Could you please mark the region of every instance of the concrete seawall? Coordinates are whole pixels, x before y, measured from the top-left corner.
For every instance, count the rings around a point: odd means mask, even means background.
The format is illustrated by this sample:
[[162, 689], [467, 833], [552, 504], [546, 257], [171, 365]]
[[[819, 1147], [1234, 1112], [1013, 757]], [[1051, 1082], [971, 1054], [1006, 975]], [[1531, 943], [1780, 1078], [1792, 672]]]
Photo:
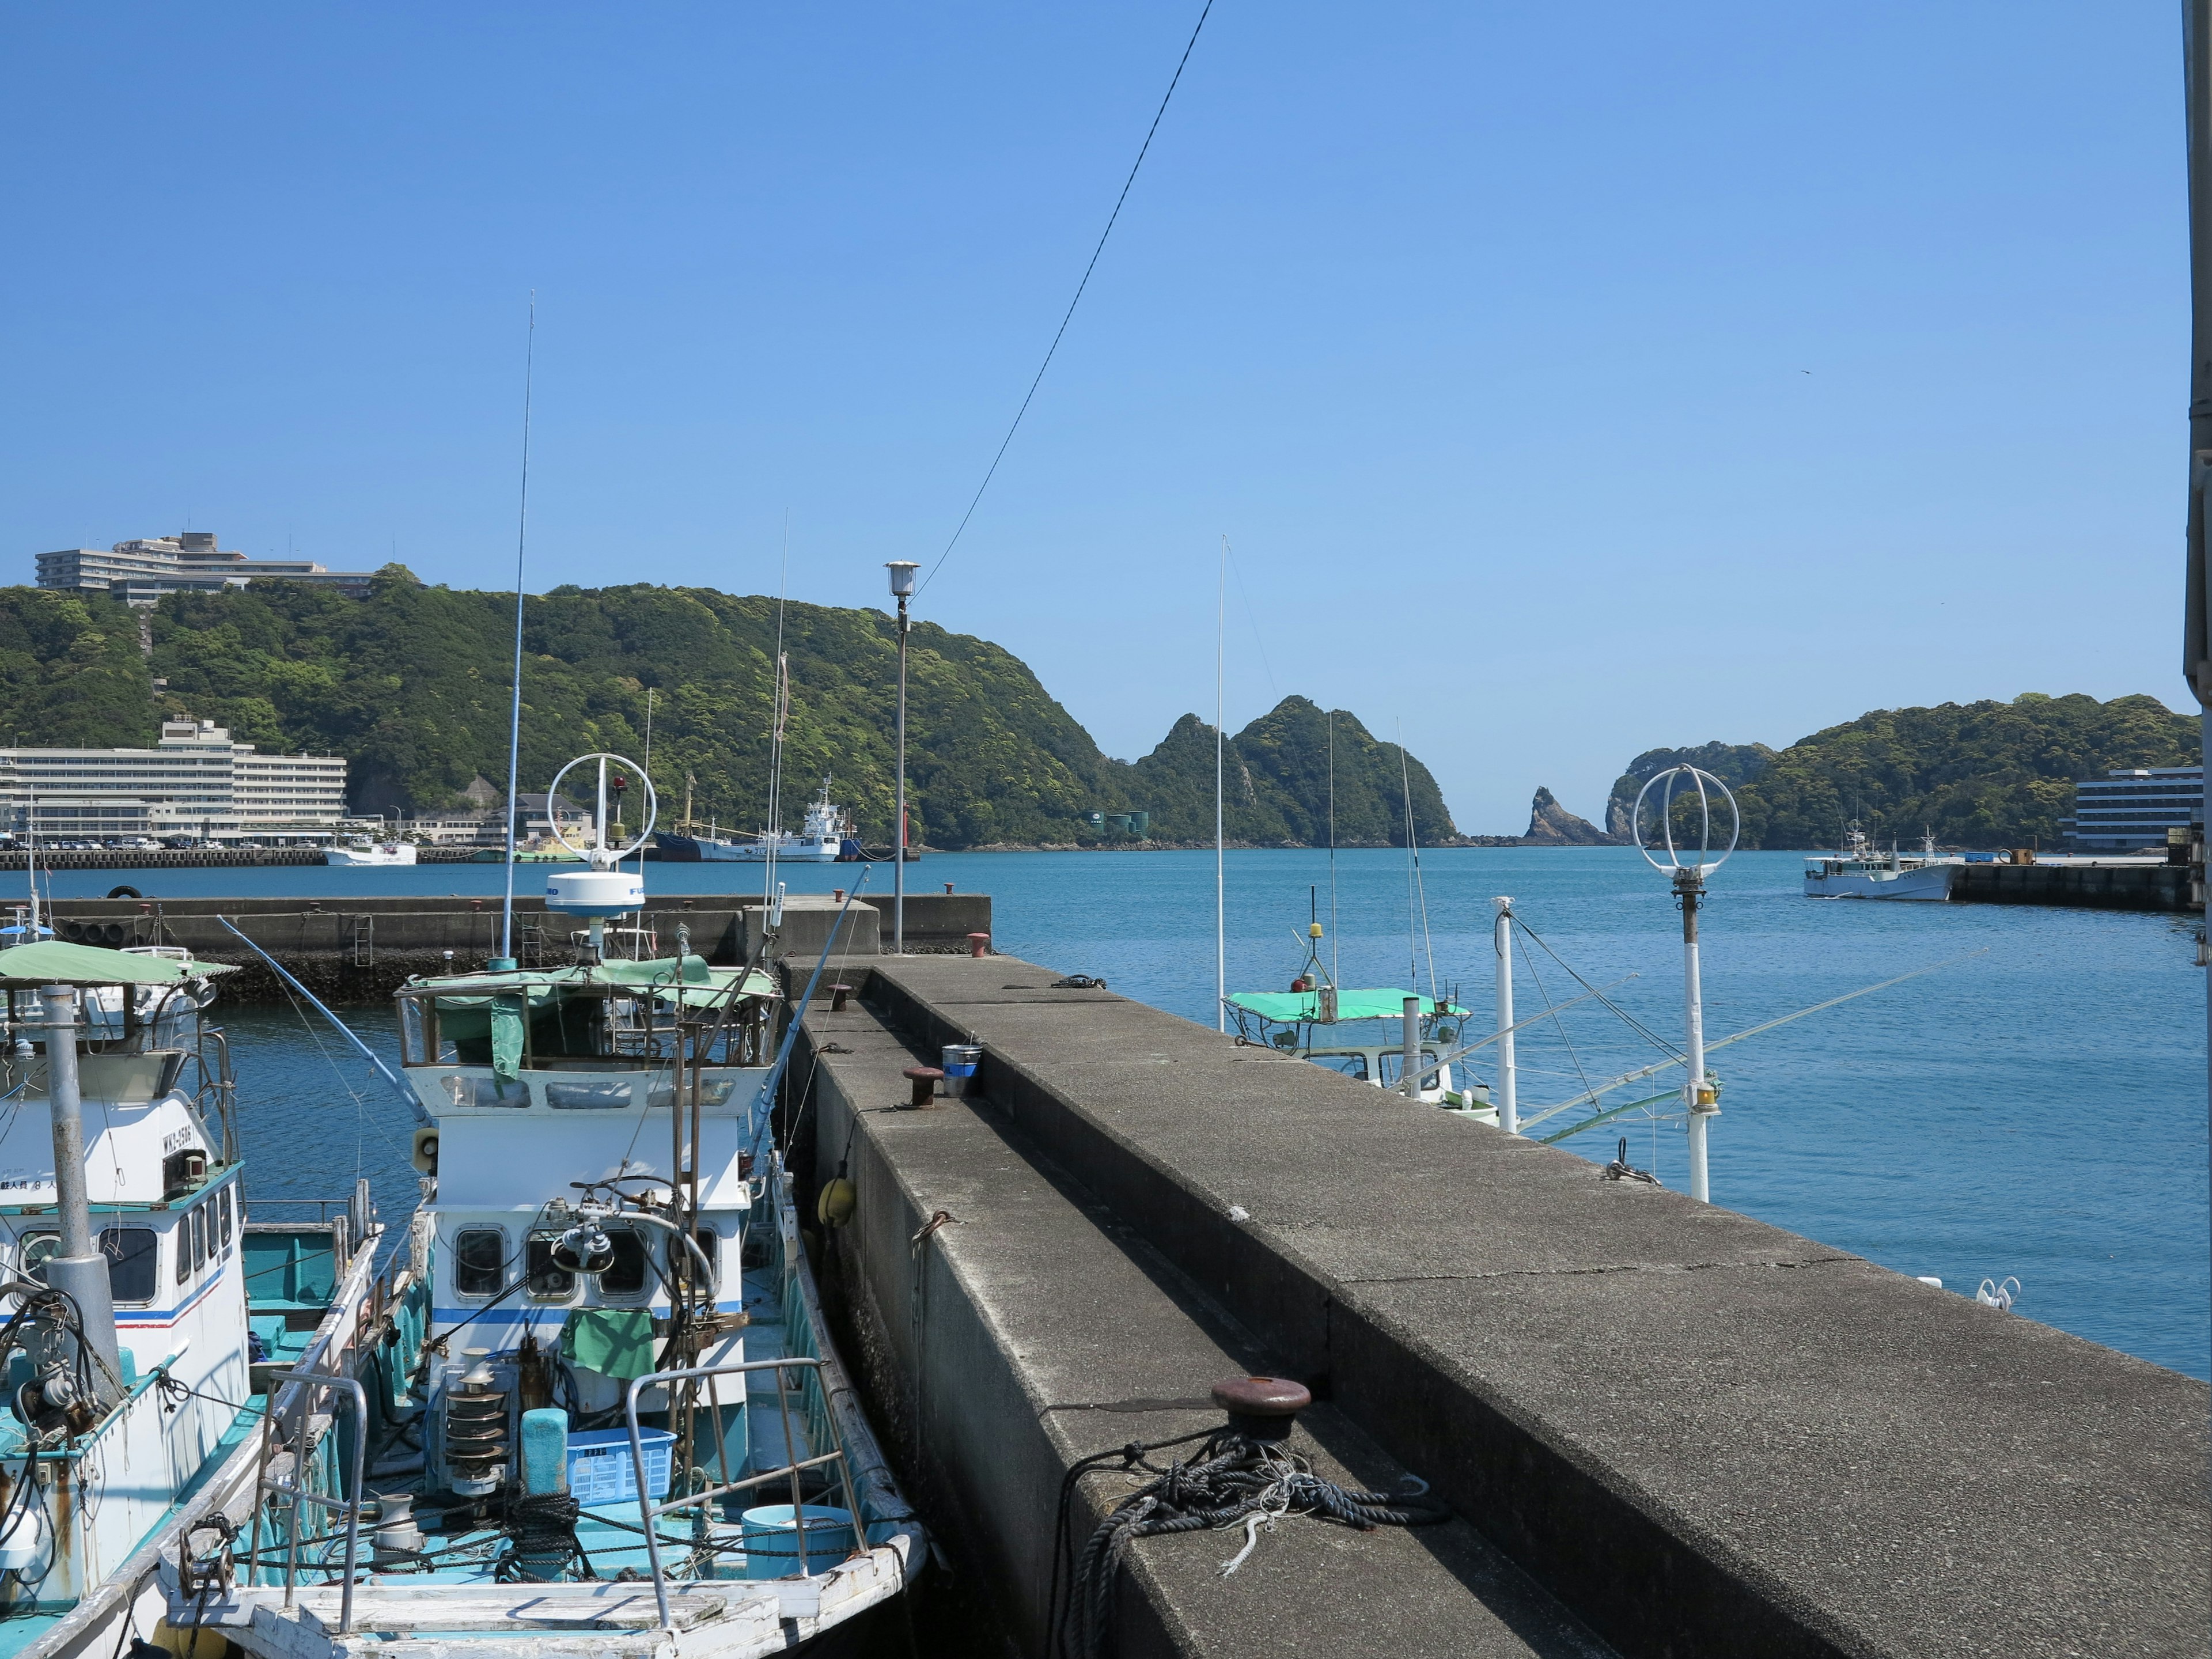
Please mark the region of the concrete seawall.
[[[412, 975], [478, 969], [499, 951], [501, 900], [455, 896], [63, 900], [56, 905], [50, 923], [62, 939], [100, 945], [180, 945], [204, 960], [235, 964], [242, 969], [222, 982], [225, 1003], [283, 1001], [286, 994], [276, 975], [217, 921], [226, 916], [324, 1000], [357, 1003], [382, 1001]], [[759, 901], [726, 895], [651, 897], [641, 918], [665, 952], [673, 952], [684, 929], [692, 951], [723, 965], [745, 961], [749, 940], [758, 939]], [[964, 953], [969, 933], [990, 931], [993, 904], [988, 895], [908, 894], [905, 906], [910, 951]], [[514, 944], [525, 965], [565, 963], [573, 958], [571, 935], [586, 926], [576, 918], [547, 913], [543, 898], [517, 896]], [[836, 914], [825, 900], [795, 900], [787, 913], [780, 954], [817, 957]], [[858, 902], [838, 943], [869, 951], [890, 933], [889, 898], [870, 894]]]
[[[1105, 993], [1051, 990], [1054, 971], [1001, 957], [854, 961], [864, 1007], [812, 1014], [796, 1079], [811, 1079], [811, 1139], [824, 1174], [848, 1159], [861, 1218], [830, 1246], [872, 1336], [864, 1365], [957, 1546], [992, 1575], [1015, 1630], [1037, 1630], [1042, 1540], [1066, 1456], [1146, 1431], [1058, 1408], [1130, 1386], [1172, 1422], [1211, 1364], [1262, 1362], [1311, 1384], [1346, 1453], [1424, 1476], [1479, 1533], [1480, 1553], [1444, 1569], [1433, 1640], [1407, 1628], [1371, 1651], [1560, 1651], [1584, 1629], [1632, 1656], [2203, 1654], [2212, 1620], [2212, 1522], [2205, 1496], [2206, 1386], [1668, 1191], [1605, 1182], [1591, 1164], [1359, 1085]], [[1249, 1643], [1205, 1638], [1209, 1610], [1234, 1623], [1231, 1593], [1180, 1573], [1219, 1540], [1161, 1540], [1135, 1551], [1152, 1577], [1132, 1586], [1164, 1652], [1284, 1650], [1315, 1595]], [[951, 1040], [982, 1044], [984, 1102], [937, 1113], [896, 1113], [897, 1065]], [[1172, 1381], [1129, 1374], [1162, 1317], [1152, 1296], [1218, 1346]], [[1091, 1267], [1058, 1268], [1016, 1224], [1047, 1205], [1024, 1182], [1083, 1220]], [[1390, 1560], [1368, 1536], [1317, 1561], [1322, 1591], [1359, 1603]], [[1479, 1610], [1523, 1646], [1453, 1645], [1449, 1630]], [[1407, 1556], [1398, 1592], [1419, 1601], [1426, 1580]], [[938, 1209], [961, 1218], [911, 1242]]]
[[2064, 864], [2040, 862], [2028, 865], [1968, 864], [1954, 867], [1948, 896], [1954, 902], [2178, 912], [2203, 910], [2201, 866], [2172, 865]]

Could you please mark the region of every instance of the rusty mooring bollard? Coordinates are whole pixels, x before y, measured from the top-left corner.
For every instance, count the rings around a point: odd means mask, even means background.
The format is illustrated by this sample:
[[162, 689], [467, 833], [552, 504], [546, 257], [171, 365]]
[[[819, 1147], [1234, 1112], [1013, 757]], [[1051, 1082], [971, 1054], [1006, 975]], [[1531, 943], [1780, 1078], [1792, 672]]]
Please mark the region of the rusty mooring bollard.
[[831, 1012], [842, 1012], [846, 1011], [848, 999], [853, 987], [843, 983], [836, 983], [828, 988], [832, 996]]
[[1291, 1379], [1254, 1376], [1218, 1381], [1211, 1389], [1213, 1402], [1228, 1414], [1230, 1427], [1256, 1441], [1279, 1441], [1288, 1436], [1298, 1412], [1312, 1402], [1308, 1388]]
[[984, 958], [989, 954], [990, 935], [987, 933], [972, 933], [967, 935], [971, 957], [978, 959]]
[[912, 1087], [911, 1106], [915, 1108], [927, 1108], [933, 1104], [936, 1089], [944, 1074], [940, 1068], [918, 1066], [903, 1069], [902, 1075], [910, 1081]]

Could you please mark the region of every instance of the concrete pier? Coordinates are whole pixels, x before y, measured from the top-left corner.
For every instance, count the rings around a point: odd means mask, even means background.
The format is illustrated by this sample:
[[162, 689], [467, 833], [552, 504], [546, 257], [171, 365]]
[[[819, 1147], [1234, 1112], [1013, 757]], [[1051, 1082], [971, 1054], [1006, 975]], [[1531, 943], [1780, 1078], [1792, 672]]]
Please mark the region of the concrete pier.
[[[1284, 1522], [1235, 1580], [1212, 1576], [1234, 1546], [1216, 1534], [1145, 1540], [1123, 1584], [1123, 1653], [1620, 1653], [1636, 1656], [2203, 1654], [2212, 1622], [2212, 1519], [2205, 1493], [2206, 1386], [1669, 1191], [1604, 1182], [1596, 1167], [1099, 992], [1051, 989], [1056, 971], [1003, 957], [854, 959], [840, 966], [862, 996], [844, 1015], [810, 1011], [790, 1103], [823, 1177], [843, 1164], [860, 1188], [856, 1218], [823, 1246], [857, 1331], [854, 1357], [926, 1515], [992, 1590], [1024, 1651], [1038, 1653], [1060, 1479], [1079, 1455], [1203, 1424], [1205, 1385], [1224, 1372], [1257, 1368], [1299, 1377], [1326, 1403], [1301, 1423], [1317, 1456], [1380, 1486], [1404, 1468], [1433, 1483], [1467, 1530], [1352, 1534], [1312, 1521]], [[955, 1040], [982, 1045], [981, 1099], [907, 1112], [900, 1068]], [[1101, 1480], [1082, 1526], [1127, 1485]]]
[[2125, 862], [2075, 862], [2039, 861], [2032, 864], [1967, 864], [1953, 866], [1948, 896], [1954, 902], [2175, 912], [2203, 910], [2202, 866], [2142, 861]]
[[[49, 921], [60, 939], [99, 945], [180, 945], [204, 960], [235, 964], [242, 970], [222, 981], [226, 1004], [283, 1001], [286, 994], [275, 974], [220, 924], [226, 916], [324, 1000], [356, 1003], [382, 1001], [412, 975], [479, 969], [499, 951], [501, 899], [455, 896], [62, 900]], [[638, 924], [653, 932], [659, 951], [672, 954], [684, 929], [692, 951], [723, 966], [744, 962], [760, 933], [758, 898], [726, 895], [652, 896]], [[992, 902], [988, 895], [929, 893], [906, 897], [908, 950], [966, 953], [969, 933], [991, 930]], [[586, 924], [577, 918], [546, 912], [543, 898], [517, 896], [514, 944], [524, 965], [566, 963]], [[787, 908], [778, 955], [817, 958], [836, 913], [827, 896], [793, 896]], [[841, 948], [872, 952], [890, 930], [889, 896], [869, 894], [856, 902], [836, 941]]]

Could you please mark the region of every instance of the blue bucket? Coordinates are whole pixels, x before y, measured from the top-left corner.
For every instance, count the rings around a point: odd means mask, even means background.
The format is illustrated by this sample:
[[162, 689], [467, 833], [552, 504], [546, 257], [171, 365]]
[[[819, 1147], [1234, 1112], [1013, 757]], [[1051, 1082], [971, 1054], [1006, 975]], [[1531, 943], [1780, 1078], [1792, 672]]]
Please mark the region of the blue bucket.
[[982, 1051], [980, 1045], [953, 1044], [943, 1046], [941, 1065], [944, 1076], [944, 1094], [949, 1097], [963, 1097], [973, 1092]]
[[744, 1510], [741, 1523], [748, 1579], [769, 1579], [825, 1571], [846, 1559], [856, 1547], [851, 1513], [842, 1508], [811, 1504], [804, 1507], [805, 1554], [801, 1559], [794, 1506], [782, 1504]]

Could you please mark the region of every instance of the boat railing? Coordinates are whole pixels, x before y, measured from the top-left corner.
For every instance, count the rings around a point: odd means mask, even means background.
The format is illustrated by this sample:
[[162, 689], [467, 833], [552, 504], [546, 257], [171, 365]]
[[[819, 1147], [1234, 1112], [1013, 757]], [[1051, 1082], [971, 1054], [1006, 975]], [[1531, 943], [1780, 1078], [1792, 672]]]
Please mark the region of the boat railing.
[[[270, 1410], [264, 1429], [247, 1559], [258, 1575], [262, 1516], [270, 1498], [289, 1500], [283, 1575], [283, 1607], [293, 1607], [307, 1506], [313, 1505], [319, 1515], [343, 1516], [345, 1534], [338, 1636], [350, 1634], [365, 1474], [364, 1461], [369, 1427], [366, 1388], [356, 1378], [296, 1369], [274, 1372], [269, 1393]], [[316, 1406], [325, 1390], [344, 1390], [355, 1413], [349, 1498], [341, 1485], [337, 1496], [307, 1490]], [[289, 1467], [271, 1480], [269, 1465], [278, 1450], [289, 1452]]]
[[788, 1357], [658, 1371], [631, 1380], [625, 1398], [626, 1426], [660, 1627], [672, 1629], [666, 1577], [656, 1522], [664, 1514], [700, 1508], [729, 1496], [751, 1492], [778, 1481], [787, 1482], [793, 1511], [795, 1554], [803, 1573], [811, 1561], [806, 1544], [806, 1503], [801, 1477], [807, 1470], [834, 1468], [844, 1493], [851, 1534], [857, 1549], [866, 1549], [867, 1522], [858, 1499], [842, 1434], [832, 1413], [824, 1414], [831, 1449], [771, 1470], [656, 1503], [651, 1496], [639, 1421], [639, 1396], [647, 1388], [700, 1380], [708, 1382], [708, 1414], [716, 1440], [716, 1467], [726, 1474], [731, 1466], [723, 1440], [722, 1411], [713, 1382], [719, 1377], [774, 1370], [786, 1448], [795, 1449], [803, 1443], [794, 1429], [790, 1396], [812, 1381], [819, 1389], [820, 1358]]

